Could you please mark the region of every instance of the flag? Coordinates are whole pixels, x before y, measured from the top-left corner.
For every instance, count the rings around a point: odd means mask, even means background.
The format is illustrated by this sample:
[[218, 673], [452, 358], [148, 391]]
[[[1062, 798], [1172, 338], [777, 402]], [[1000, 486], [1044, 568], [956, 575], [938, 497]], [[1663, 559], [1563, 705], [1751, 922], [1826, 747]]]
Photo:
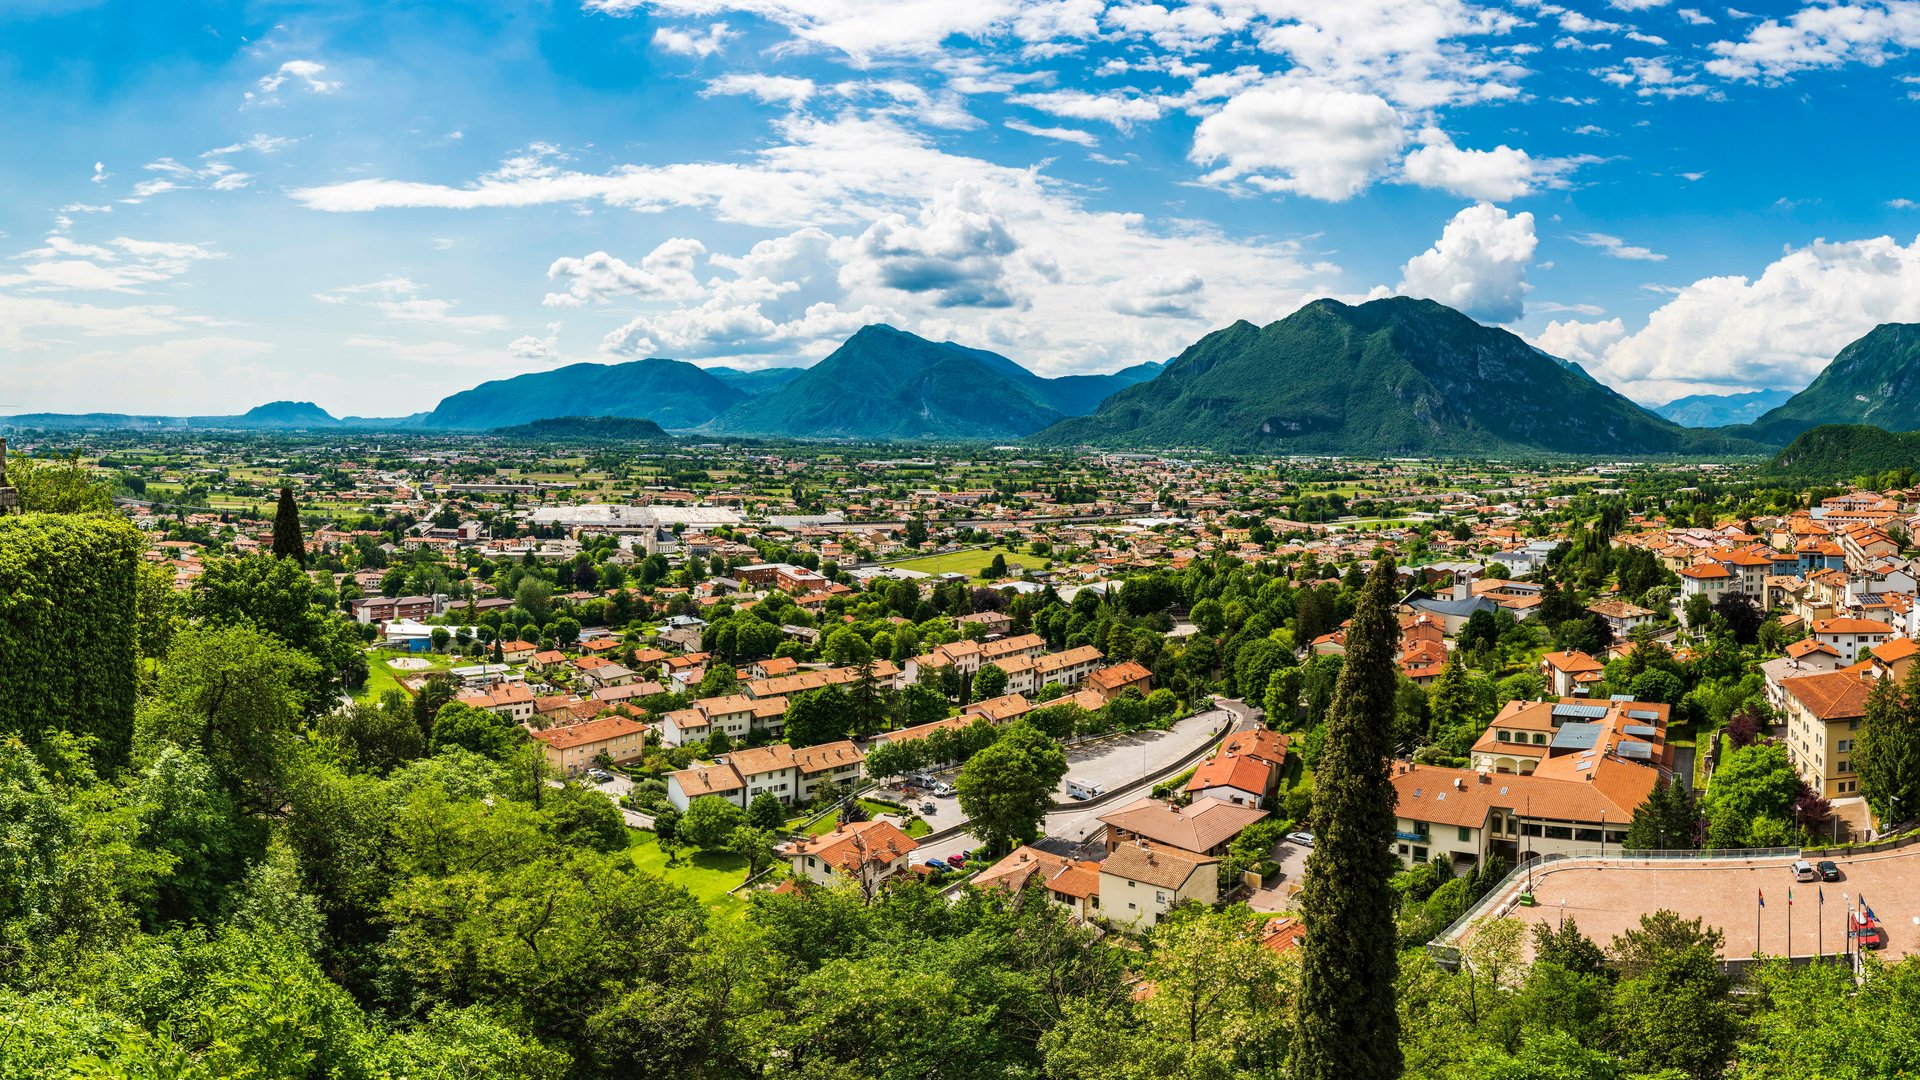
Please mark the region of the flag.
[[1861, 908], [1870, 921], [1877, 922], [1877, 916], [1870, 907], [1865, 902], [1862, 897], [1861, 904]]
[[1793, 903], [1792, 892], [1790, 886], [1787, 890], [1786, 897], [1787, 906], [1791, 907]]
[[1817, 903], [1820, 907], [1824, 905], [1824, 894], [1823, 887], [1817, 886]]
[[1757, 890], [1758, 896], [1758, 906], [1764, 908], [1765, 904], [1764, 899], [1764, 890]]

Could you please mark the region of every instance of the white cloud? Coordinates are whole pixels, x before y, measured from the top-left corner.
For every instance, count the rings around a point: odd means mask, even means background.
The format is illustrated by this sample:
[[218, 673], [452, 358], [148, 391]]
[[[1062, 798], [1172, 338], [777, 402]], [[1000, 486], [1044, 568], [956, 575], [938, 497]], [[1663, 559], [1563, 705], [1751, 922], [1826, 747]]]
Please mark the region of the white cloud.
[[1881, 322], [1920, 322], [1920, 238], [1904, 246], [1890, 237], [1835, 243], [1820, 241], [1786, 253], [1753, 278], [1732, 275], [1700, 279], [1678, 290], [1637, 332], [1606, 342], [1604, 333], [1571, 323], [1553, 332], [1559, 335], [1590, 334], [1604, 346], [1597, 351], [1595, 372], [1626, 393], [1649, 400], [1714, 387], [1801, 387], [1811, 380], [1841, 348]]
[[1529, 195], [1540, 188], [1564, 186], [1564, 174], [1582, 164], [1598, 159], [1587, 156], [1559, 159], [1533, 159], [1526, 151], [1501, 145], [1491, 150], [1464, 150], [1456, 147], [1447, 133], [1430, 126], [1419, 135], [1423, 145], [1410, 152], [1403, 165], [1403, 175], [1408, 182], [1483, 201], [1502, 202]]
[[[1089, 206], [1087, 193], [1049, 177], [1044, 167], [1014, 167], [947, 152], [899, 118], [843, 114], [831, 119], [796, 113], [773, 121], [774, 138], [751, 155], [715, 162], [624, 165], [599, 174], [575, 170], [544, 154], [525, 154], [465, 187], [375, 179], [296, 191], [300, 204], [335, 212], [366, 212], [402, 205], [468, 210], [591, 202], [647, 214], [702, 212], [727, 225], [779, 234], [739, 258], [712, 252], [708, 262], [732, 273], [704, 283], [701, 297], [649, 303], [602, 346], [616, 355], [724, 356], [743, 363], [811, 361], [838, 343], [834, 333], [875, 320], [1004, 352], [1048, 374], [1107, 369], [1173, 354], [1192, 342], [1191, 321], [1173, 316], [1088, 320], [1084, 312], [1105, 310], [1137, 274], [1175, 266], [1199, 275], [1206, 287], [1188, 306], [1220, 324], [1243, 315], [1270, 318], [1337, 289], [1338, 268], [1303, 257], [1301, 241], [1292, 237], [1226, 232], [1203, 222]], [[998, 261], [999, 291], [1031, 307], [999, 308], [955, 304], [968, 289], [936, 288], [915, 292], [889, 287], [911, 256], [889, 257], [881, 267], [858, 243], [871, 225], [896, 214], [918, 251], [935, 250], [941, 212], [929, 207], [959, 188], [972, 188], [1018, 249]]]
[[1080, 90], [1053, 90], [1044, 92], [1015, 95], [1009, 99], [1011, 104], [1025, 106], [1056, 116], [1073, 119], [1108, 123], [1121, 130], [1128, 130], [1135, 122], [1158, 120], [1167, 109], [1159, 99], [1126, 92], [1092, 93]]
[[79, 243], [56, 231], [39, 246], [17, 255], [19, 266], [15, 272], [0, 271], [0, 287], [26, 292], [94, 291], [141, 293], [187, 273], [196, 263], [222, 257], [221, 253], [198, 244], [145, 241], [122, 236], [100, 244]]
[[1199, 164], [1223, 163], [1204, 179], [1215, 184], [1241, 181], [1264, 190], [1294, 193], [1328, 201], [1343, 201], [1358, 194], [1389, 166], [1406, 139], [1403, 119], [1393, 106], [1377, 95], [1317, 89], [1299, 85], [1280, 85], [1252, 89], [1231, 99], [1221, 110], [1200, 121], [1189, 157]]
[[342, 84], [338, 81], [331, 81], [321, 78], [321, 74], [326, 71], [325, 65], [311, 60], [297, 59], [284, 62], [272, 73], [258, 80], [258, 85], [263, 93], [271, 95], [276, 93], [290, 81], [297, 80], [310, 92], [324, 94], [339, 89]]
[[1920, 46], [1920, 4], [1910, 0], [1882, 0], [1878, 2], [1811, 3], [1783, 21], [1769, 18], [1751, 27], [1742, 41], [1717, 40], [1708, 47], [1718, 57], [1705, 65], [1709, 72], [1730, 79], [1780, 78], [1806, 69], [1836, 67], [1851, 63], [1879, 66], [1898, 53]]
[[361, 300], [388, 321], [447, 329], [470, 333], [503, 330], [509, 325], [504, 317], [496, 315], [461, 315], [454, 313], [459, 302], [420, 296], [423, 287], [407, 277], [394, 277], [361, 284], [341, 287], [328, 293], [316, 294], [315, 299], [331, 304], [344, 304], [356, 299]]
[[107, 171], [103, 162], [95, 162], [93, 168], [92, 176], [90, 178], [93, 183], [102, 183], [111, 175]]
[[566, 282], [566, 292], [546, 294], [543, 304], [554, 307], [579, 307], [591, 302], [603, 303], [617, 296], [633, 296], [651, 299], [681, 299], [698, 295], [701, 287], [693, 272], [696, 261], [708, 252], [704, 244], [694, 239], [678, 238], [666, 240], [644, 256], [638, 266], [631, 265], [601, 250], [580, 258], [566, 257], [555, 260], [546, 272], [549, 279]]
[[805, 103], [816, 91], [815, 84], [810, 79], [747, 73], [736, 73], [722, 76], [711, 81], [702, 92], [702, 96], [727, 95], [749, 96], [766, 104], [784, 104], [790, 107], [797, 107]]
[[739, 32], [730, 30], [725, 23], [713, 23], [708, 26], [703, 34], [670, 27], [663, 27], [657, 30], [652, 40], [654, 45], [671, 54], [701, 57], [710, 57], [721, 52], [727, 41], [739, 36]]
[[1666, 5], [1671, 0], [1608, 0], [1610, 6], [1622, 11], [1637, 12], [1660, 8]]
[[[583, 0], [585, 9], [613, 16], [627, 16], [644, 9], [662, 17], [705, 18], [729, 11], [754, 16], [786, 28], [796, 47], [829, 49], [843, 53], [862, 66], [874, 57], [936, 55], [950, 36], [988, 37], [1019, 32], [1042, 35], [1092, 31], [1085, 0], [1065, 4], [1044, 0], [763, 0]], [[1064, 9], [1070, 17], [1046, 20], [1045, 13]], [[1084, 17], [1072, 18], [1074, 8]]]
[[1910, 199], [1902, 197], [1898, 197], [1887, 201], [1886, 205], [1890, 208], [1904, 210], [1914, 209], [1920, 207], [1920, 203]]
[[1622, 24], [1593, 19], [1577, 11], [1567, 10], [1559, 13], [1558, 22], [1561, 29], [1570, 33], [1593, 33], [1597, 32], [1612, 33], [1626, 29]]
[[842, 282], [924, 295], [936, 308], [965, 307], [995, 308], [1015, 306], [1021, 300], [1009, 279], [1007, 261], [1020, 247], [1006, 220], [977, 185], [961, 184], [930, 202], [911, 220], [899, 213], [885, 215], [869, 226], [851, 245], [838, 245], [835, 254], [847, 264], [841, 275]]
[[1004, 127], [1040, 138], [1068, 142], [1090, 148], [1099, 145], [1099, 139], [1091, 133], [1078, 129], [1038, 126], [1015, 119], [1004, 122]]
[[1110, 306], [1116, 312], [1134, 316], [1196, 318], [1203, 314], [1200, 305], [1204, 297], [1205, 281], [1198, 273], [1189, 270], [1168, 274], [1156, 274], [1120, 285]]
[[516, 359], [532, 363], [551, 364], [561, 359], [558, 341], [558, 333], [561, 323], [547, 323], [545, 337], [526, 335], [515, 339], [507, 345], [507, 352]]
[[1714, 24], [1714, 20], [1696, 9], [1689, 8], [1676, 9], [1676, 14], [1684, 21], [1690, 25], [1698, 26]]
[[1623, 321], [1617, 318], [1595, 322], [1581, 322], [1574, 320], [1550, 321], [1543, 330], [1531, 339], [1534, 344], [1556, 357], [1581, 363], [1590, 370], [1601, 361], [1607, 348], [1625, 336]]
[[239, 153], [243, 151], [252, 151], [264, 154], [275, 153], [299, 141], [294, 138], [268, 135], [257, 133], [247, 140], [208, 150], [201, 154], [202, 159]]
[[1614, 259], [1660, 262], [1668, 257], [1643, 246], [1630, 245], [1618, 237], [1602, 233], [1590, 232], [1570, 236], [1575, 243], [1599, 249], [1604, 254]]
[[1532, 213], [1511, 214], [1486, 202], [1462, 209], [1448, 222], [1435, 246], [1408, 261], [1396, 293], [1433, 299], [1484, 321], [1504, 324], [1519, 319], [1524, 312], [1527, 268], [1537, 247]]

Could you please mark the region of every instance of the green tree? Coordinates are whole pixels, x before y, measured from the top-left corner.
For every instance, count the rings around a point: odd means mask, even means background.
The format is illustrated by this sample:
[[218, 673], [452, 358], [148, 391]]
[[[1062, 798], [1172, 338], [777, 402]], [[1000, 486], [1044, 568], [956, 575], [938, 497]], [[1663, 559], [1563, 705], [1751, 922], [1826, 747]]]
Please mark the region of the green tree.
[[1612, 1025], [1615, 1039], [1629, 1065], [1641, 1071], [1676, 1069], [1688, 1076], [1704, 1078], [1719, 1075], [1734, 1046], [1740, 1025], [1727, 999], [1728, 979], [1720, 970], [1717, 953], [1723, 941], [1718, 931], [1701, 930], [1701, 920], [1682, 921], [1672, 912], [1662, 910], [1643, 917], [1640, 927], [1615, 938], [1613, 952], [1624, 976], [1613, 991]]
[[724, 846], [735, 829], [748, 826], [747, 812], [722, 797], [709, 795], [693, 799], [677, 824], [677, 838], [702, 849], [719, 849]]
[[748, 825], [734, 827], [728, 834], [724, 845], [726, 850], [747, 862], [746, 878], [751, 879], [773, 862], [775, 849], [774, 834], [769, 830]]
[[312, 578], [293, 560], [257, 554], [209, 560], [189, 600], [189, 614], [208, 624], [229, 626], [251, 624], [312, 658], [315, 664], [300, 684], [303, 711], [313, 715], [334, 705], [344, 673], [361, 650], [358, 642], [326, 596], [319, 593]]
[[960, 807], [972, 822], [977, 835], [997, 852], [1036, 838], [1040, 822], [1068, 768], [1064, 752], [1051, 738], [1024, 722], [1017, 721], [1007, 727], [994, 743], [974, 754], [961, 769], [955, 786]]
[[312, 659], [249, 625], [186, 629], [176, 636], [152, 694], [141, 704], [136, 725], [141, 756], [157, 756], [168, 743], [203, 753], [221, 787], [239, 810], [248, 813], [276, 812], [286, 799], [304, 686], [310, 685], [315, 665]]
[[72, 514], [105, 513], [112, 511], [112, 491], [107, 485], [97, 482], [77, 451], [64, 457], [52, 458], [11, 457], [6, 463], [3, 481], [15, 488], [19, 498], [19, 508], [23, 514]]
[[1665, 783], [1657, 783], [1647, 797], [1635, 811], [1624, 842], [1626, 848], [1636, 850], [1688, 849], [1698, 847], [1701, 817], [1694, 795], [1678, 776]]
[[771, 792], [763, 791], [755, 796], [750, 802], [747, 813], [749, 823], [755, 828], [769, 832], [776, 832], [784, 827], [787, 820], [787, 810], [778, 797]]
[[1893, 679], [1875, 680], [1866, 700], [1865, 711], [1855, 737], [1852, 755], [1853, 768], [1859, 774], [1861, 795], [1881, 820], [1890, 822], [1920, 814], [1920, 703], [1920, 665], [1916, 665], [1898, 686]]
[[455, 701], [442, 706], [434, 718], [429, 748], [436, 754], [449, 747], [459, 747], [497, 761], [506, 761], [518, 739], [519, 729], [491, 711]]
[[1001, 696], [1005, 691], [1008, 680], [1008, 674], [996, 664], [988, 663], [982, 665], [974, 677], [973, 696], [976, 700], [985, 700]]
[[797, 693], [789, 697], [784, 719], [786, 737], [791, 746], [798, 748], [846, 739], [851, 729], [852, 710], [845, 691], [835, 685]]
[[281, 487], [272, 530], [272, 556], [290, 559], [302, 568], [306, 568], [306, 545], [299, 511], [291, 487]]
[[1302, 1080], [1385, 1080], [1400, 1076], [1402, 1065], [1394, 990], [1397, 967], [1391, 879], [1397, 867], [1391, 852], [1397, 798], [1388, 773], [1397, 686], [1396, 566], [1390, 557], [1381, 560], [1367, 577], [1346, 637], [1346, 653], [1328, 713], [1328, 732], [1316, 771], [1312, 826], [1317, 841], [1307, 861], [1300, 901], [1305, 929], [1294, 1074]]

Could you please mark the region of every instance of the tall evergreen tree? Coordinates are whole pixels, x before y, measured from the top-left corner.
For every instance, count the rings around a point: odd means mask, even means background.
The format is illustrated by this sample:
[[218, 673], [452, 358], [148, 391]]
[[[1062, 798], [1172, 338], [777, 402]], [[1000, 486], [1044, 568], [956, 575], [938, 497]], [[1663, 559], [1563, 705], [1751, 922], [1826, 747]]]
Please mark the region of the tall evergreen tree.
[[1346, 638], [1346, 653], [1328, 713], [1326, 738], [1316, 775], [1312, 824], [1316, 843], [1307, 861], [1301, 900], [1304, 929], [1295, 1073], [1298, 1080], [1390, 1080], [1403, 1072], [1395, 998], [1397, 968], [1391, 877], [1397, 868], [1391, 852], [1396, 802], [1389, 762], [1396, 701], [1398, 624], [1394, 614], [1396, 567], [1387, 557], [1367, 577]]
[[1864, 716], [1854, 738], [1853, 765], [1860, 777], [1860, 794], [1887, 826], [1920, 813], [1920, 666], [1916, 666], [1898, 686], [1892, 679], [1877, 680], [1868, 695]]
[[277, 557], [293, 558], [303, 569], [306, 565], [304, 536], [299, 513], [291, 488], [283, 487], [280, 492], [273, 528], [272, 553]]
[[1625, 848], [1637, 850], [1692, 849], [1699, 846], [1702, 816], [1694, 796], [1677, 775], [1668, 783], [1656, 785], [1634, 813], [1624, 844]]

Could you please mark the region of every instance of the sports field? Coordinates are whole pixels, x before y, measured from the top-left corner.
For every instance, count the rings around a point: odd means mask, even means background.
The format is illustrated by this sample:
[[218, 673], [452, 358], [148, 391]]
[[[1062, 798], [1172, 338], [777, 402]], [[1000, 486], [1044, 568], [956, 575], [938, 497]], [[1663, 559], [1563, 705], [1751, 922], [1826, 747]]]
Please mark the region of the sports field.
[[1001, 548], [988, 549], [972, 549], [918, 558], [889, 565], [930, 574], [961, 573], [975, 578], [991, 563], [995, 555], [1002, 555], [1009, 566], [1020, 565], [1036, 569], [1043, 568], [1048, 560], [1044, 557], [1023, 553], [1013, 553]]

